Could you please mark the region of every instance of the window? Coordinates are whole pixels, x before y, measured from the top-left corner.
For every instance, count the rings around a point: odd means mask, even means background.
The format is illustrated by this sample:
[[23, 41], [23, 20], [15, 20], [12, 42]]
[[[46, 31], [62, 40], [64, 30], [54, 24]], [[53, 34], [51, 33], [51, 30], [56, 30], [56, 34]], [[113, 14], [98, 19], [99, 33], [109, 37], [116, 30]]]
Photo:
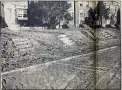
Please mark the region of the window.
[[23, 17], [27, 17], [27, 14], [23, 14]]
[[22, 14], [19, 14], [18, 17], [22, 17]]
[[82, 4], [79, 5], [82, 6]]
[[25, 9], [22, 11], [25, 13], [27, 13], [27, 10]]
[[80, 13], [80, 18], [84, 17], [83, 16], [83, 13]]
[[88, 12], [85, 12], [85, 17], [88, 17]]

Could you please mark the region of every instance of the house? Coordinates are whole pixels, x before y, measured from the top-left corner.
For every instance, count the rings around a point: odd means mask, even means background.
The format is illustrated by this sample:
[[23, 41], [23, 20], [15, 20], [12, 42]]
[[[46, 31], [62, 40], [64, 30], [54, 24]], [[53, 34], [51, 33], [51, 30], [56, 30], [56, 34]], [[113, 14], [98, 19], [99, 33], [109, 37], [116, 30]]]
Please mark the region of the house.
[[9, 29], [13, 30], [17, 30], [17, 29], [19, 26], [18, 21], [24, 20], [28, 20], [27, 13], [28, 3], [26, 2], [20, 2], [22, 3], [18, 2], [2, 2], [4, 6], [4, 14], [5, 20], [7, 24]]
[[71, 1], [70, 4], [71, 2], [71, 6], [69, 10], [69, 11], [73, 17], [73, 22], [75, 27], [79, 27], [79, 24], [86, 23], [87, 20], [89, 15], [88, 14], [89, 9], [92, 8], [94, 9], [96, 5], [96, 2], [94, 1]]
[[0, 2], [0, 28], [3, 28], [7, 26], [4, 18], [4, 6], [2, 2]]

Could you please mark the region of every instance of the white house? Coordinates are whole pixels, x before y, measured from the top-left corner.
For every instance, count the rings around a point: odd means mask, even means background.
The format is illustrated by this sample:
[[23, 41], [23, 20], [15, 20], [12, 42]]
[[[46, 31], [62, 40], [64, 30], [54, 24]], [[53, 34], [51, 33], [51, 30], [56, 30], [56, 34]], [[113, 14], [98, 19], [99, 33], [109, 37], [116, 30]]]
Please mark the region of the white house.
[[5, 19], [5, 20], [7, 24], [9, 29], [15, 31], [19, 30], [18, 27], [19, 29], [19, 25], [17, 23], [17, 19], [22, 20], [27, 20], [28, 19], [27, 16], [27, 11], [28, 3], [26, 2], [3, 2], [4, 6], [4, 13], [5, 17], [4, 15]]

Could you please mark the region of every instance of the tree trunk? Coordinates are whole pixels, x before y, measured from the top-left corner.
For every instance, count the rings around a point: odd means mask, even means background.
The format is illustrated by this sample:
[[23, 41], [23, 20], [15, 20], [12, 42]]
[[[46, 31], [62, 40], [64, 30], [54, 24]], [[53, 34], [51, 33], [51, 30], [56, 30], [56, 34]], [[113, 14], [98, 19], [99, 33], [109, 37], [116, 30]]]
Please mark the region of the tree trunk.
[[103, 25], [102, 22], [102, 15], [100, 18], [101, 24], [100, 22], [101, 27]]
[[60, 18], [59, 20], [59, 30], [60, 28]]

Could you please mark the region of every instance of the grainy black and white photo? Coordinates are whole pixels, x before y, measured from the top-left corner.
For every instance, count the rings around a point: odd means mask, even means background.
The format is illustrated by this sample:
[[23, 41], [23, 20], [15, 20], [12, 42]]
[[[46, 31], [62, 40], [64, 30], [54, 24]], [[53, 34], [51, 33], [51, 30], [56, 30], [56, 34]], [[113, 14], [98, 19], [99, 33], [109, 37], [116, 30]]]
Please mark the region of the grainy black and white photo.
[[84, 1], [76, 0], [60, 1], [0, 1], [0, 28], [1, 32], [0, 39], [0, 47], [1, 71], [1, 90], [15, 89], [13, 90], [40, 89], [38, 90], [45, 89], [79, 89], [100, 90], [104, 89], [109, 90], [121, 90], [121, 30], [120, 26], [121, 1], [117, 0], [109, 1]]

